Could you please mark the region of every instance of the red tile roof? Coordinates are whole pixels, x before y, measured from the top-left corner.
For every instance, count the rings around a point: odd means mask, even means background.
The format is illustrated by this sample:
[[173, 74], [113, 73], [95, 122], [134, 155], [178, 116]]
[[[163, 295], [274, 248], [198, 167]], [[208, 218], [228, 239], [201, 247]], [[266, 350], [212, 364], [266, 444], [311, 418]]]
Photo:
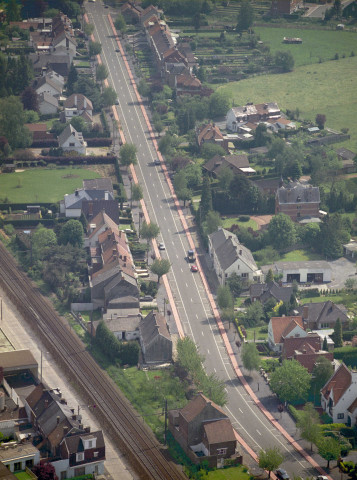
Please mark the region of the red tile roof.
[[310, 346], [311, 350], [305, 353], [303, 352], [296, 352], [296, 354], [294, 358], [311, 373], [316, 365], [322, 357], [326, 358], [332, 362], [333, 360], [333, 354], [329, 352], [321, 351], [318, 352], [314, 351], [312, 347]]
[[351, 413], [352, 413], [356, 410], [357, 406], [357, 395], [355, 399], [352, 403], [348, 408], [347, 410]]
[[201, 393], [200, 393], [195, 397], [184, 407], [180, 410], [180, 414], [184, 417], [187, 422], [191, 422], [195, 418], [202, 412], [207, 405], [211, 404], [213, 408], [217, 410], [226, 417], [226, 415], [222, 409], [216, 404]]
[[335, 406], [351, 384], [352, 379], [352, 375], [350, 371], [346, 365], [343, 362], [334, 374], [321, 391], [325, 398], [328, 399], [332, 393]]
[[272, 317], [271, 320], [272, 327], [274, 339], [275, 344], [283, 343], [283, 339], [298, 325], [304, 330], [303, 320], [301, 316], [286, 316], [284, 317]]
[[227, 442], [231, 442], [236, 441], [236, 439], [233, 428], [229, 419], [223, 419], [215, 421], [204, 424], [203, 428], [207, 438], [209, 444], [215, 444]]
[[291, 337], [285, 338], [283, 348], [282, 354], [284, 358], [292, 358], [297, 350], [302, 352], [307, 349], [312, 347], [314, 352], [321, 350], [321, 340], [319, 334], [308, 334], [308, 337]]
[[199, 128], [197, 138], [199, 146], [204, 141], [208, 141], [212, 140], [219, 139], [223, 140], [223, 136], [220, 130], [215, 124], [210, 123]]

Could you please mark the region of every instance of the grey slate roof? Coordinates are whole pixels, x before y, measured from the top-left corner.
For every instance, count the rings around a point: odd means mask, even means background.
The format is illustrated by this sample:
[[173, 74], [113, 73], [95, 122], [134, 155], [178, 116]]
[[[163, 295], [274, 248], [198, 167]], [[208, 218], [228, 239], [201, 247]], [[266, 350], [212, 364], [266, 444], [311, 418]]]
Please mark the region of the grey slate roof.
[[58, 137], [58, 141], [60, 146], [64, 144], [64, 142], [68, 140], [68, 138], [72, 137], [73, 136], [78, 142], [82, 143], [83, 141], [83, 137], [82, 133], [77, 131], [70, 123], [66, 127]]
[[230, 168], [233, 172], [237, 171], [241, 168], [246, 168], [250, 166], [247, 154], [246, 156], [245, 154], [242, 155], [228, 155], [224, 156], [216, 155], [207, 162], [204, 166], [206, 170], [212, 173], [218, 174], [222, 168]]
[[44, 92], [38, 95], [38, 99], [39, 103], [45, 102], [50, 104], [58, 108], [58, 99], [47, 92]]
[[288, 185], [280, 187], [277, 191], [277, 196], [279, 204], [312, 203], [320, 203], [320, 195], [319, 188], [311, 185], [304, 185], [298, 182], [290, 182]]
[[337, 154], [344, 160], [352, 160], [356, 157], [356, 153], [352, 152], [352, 151], [345, 148], [338, 148], [336, 151]]
[[86, 198], [82, 200], [82, 212], [86, 217], [89, 221], [102, 211], [104, 211], [115, 223], [117, 226], [119, 223], [119, 210], [118, 201], [114, 200], [97, 199], [89, 200]]
[[104, 439], [102, 431], [96, 431], [98, 432], [93, 432], [85, 434], [81, 434], [65, 437], [63, 441], [66, 444], [69, 454], [71, 454], [84, 451], [84, 446], [82, 440], [83, 439], [97, 438], [96, 448], [104, 448], [105, 444], [104, 443]]
[[212, 244], [221, 267], [224, 271], [239, 259], [247, 265], [253, 272], [258, 270], [256, 263], [250, 250], [240, 243], [236, 235], [220, 227], [217, 231], [209, 235]]
[[335, 323], [338, 317], [342, 323], [348, 322], [349, 320], [346, 308], [342, 305], [337, 305], [330, 301], [325, 302], [317, 303], [307, 303], [304, 305], [297, 308], [299, 315], [303, 315], [304, 309], [308, 311], [308, 318], [302, 318], [309, 322], [313, 322], [317, 324], [324, 323]]
[[250, 287], [250, 297], [257, 297], [263, 304], [273, 297], [277, 301], [289, 302], [292, 294], [293, 294], [293, 287], [284, 287], [280, 285], [273, 281], [268, 284], [264, 283], [265, 284], [252, 284]]
[[[79, 189], [73, 194], [69, 194], [64, 197], [64, 201], [66, 209], [71, 208], [75, 209], [80, 208], [84, 200], [90, 201], [101, 200], [105, 200], [106, 191], [96, 190], [89, 190]], [[114, 198], [112, 194], [108, 192], [110, 200], [113, 200]]]
[[40, 77], [34, 80], [33, 84], [33, 88], [37, 90], [37, 89], [41, 87], [42, 85], [47, 84], [56, 90], [58, 93], [59, 95], [62, 91], [62, 89], [58, 82], [47, 76], [42, 76], [44, 77]]
[[146, 317], [141, 320], [139, 329], [140, 327], [141, 338], [144, 345], [149, 346], [159, 334], [164, 337], [171, 342], [171, 337], [169, 333], [165, 318], [159, 312], [151, 311]]
[[[140, 321], [141, 323], [142, 318], [140, 314], [136, 315], [120, 316], [113, 316], [113, 318], [106, 318], [105, 323], [106, 327], [113, 333], [118, 332], [132, 332], [139, 329]], [[100, 322], [98, 321], [94, 323], [95, 328]]]
[[104, 190], [113, 193], [113, 186], [112, 182], [110, 178], [98, 178], [94, 179], [84, 179], [83, 182], [83, 189], [86, 190]]

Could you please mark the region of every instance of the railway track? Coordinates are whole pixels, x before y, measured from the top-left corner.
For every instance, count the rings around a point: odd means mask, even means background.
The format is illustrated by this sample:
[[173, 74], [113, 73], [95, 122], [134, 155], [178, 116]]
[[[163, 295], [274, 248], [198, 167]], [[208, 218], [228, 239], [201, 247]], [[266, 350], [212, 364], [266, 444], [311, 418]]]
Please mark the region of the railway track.
[[54, 354], [58, 362], [73, 379], [85, 395], [96, 407], [96, 411], [102, 424], [114, 440], [125, 452], [135, 470], [142, 479], [163, 480], [181, 480], [187, 478], [172, 461], [167, 458], [167, 450], [158, 442], [149, 428], [108, 376], [96, 363], [86, 350], [84, 345], [77, 336], [73, 335], [47, 299], [40, 295], [31, 282], [21, 271], [12, 257], [0, 241], [0, 285], [31, 327], [37, 331], [43, 342]]

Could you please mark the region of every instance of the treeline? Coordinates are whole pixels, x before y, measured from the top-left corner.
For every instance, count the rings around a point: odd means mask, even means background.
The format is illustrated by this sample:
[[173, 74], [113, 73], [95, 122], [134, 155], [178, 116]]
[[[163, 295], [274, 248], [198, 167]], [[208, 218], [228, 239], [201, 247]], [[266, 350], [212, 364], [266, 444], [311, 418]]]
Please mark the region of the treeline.
[[3, 53], [0, 53], [0, 97], [6, 97], [12, 95], [18, 95], [28, 86], [29, 86], [34, 76], [32, 64], [28, 57], [21, 55], [18, 57], [8, 56]]
[[119, 341], [111, 331], [107, 327], [103, 321], [101, 321], [98, 326], [96, 332], [96, 342], [106, 356], [113, 362], [118, 362], [122, 365], [137, 365], [139, 357], [139, 347], [138, 342], [134, 341], [128, 342]]

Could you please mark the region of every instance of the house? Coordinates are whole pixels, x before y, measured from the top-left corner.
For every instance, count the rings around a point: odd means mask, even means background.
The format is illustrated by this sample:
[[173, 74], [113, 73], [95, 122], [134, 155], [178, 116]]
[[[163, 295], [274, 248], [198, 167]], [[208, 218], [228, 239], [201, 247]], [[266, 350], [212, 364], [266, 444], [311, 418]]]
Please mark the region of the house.
[[244, 280], [249, 281], [263, 281], [263, 275], [260, 269], [259, 270], [249, 249], [240, 243], [237, 236], [219, 226], [219, 229], [208, 236], [208, 242], [209, 254], [212, 261], [214, 270], [216, 273], [220, 284], [224, 285], [227, 278], [234, 272]]
[[49, 93], [45, 92], [38, 95], [38, 99], [39, 111], [42, 115], [53, 115], [57, 113], [58, 111], [59, 104], [58, 102], [58, 98], [55, 97]]
[[[30, 131], [32, 135], [33, 143], [37, 142], [41, 142], [45, 141], [50, 140], [56, 143], [57, 143], [57, 141], [55, 135], [48, 132], [47, 131], [47, 125], [44, 123], [34, 123], [30, 124], [25, 124], [26, 128]], [[30, 212], [33, 213], [39, 213], [37, 212]]]
[[272, 0], [270, 13], [273, 17], [286, 15], [290, 15], [298, 10], [298, 9], [303, 7], [304, 3], [302, 0]]
[[92, 220], [101, 212], [105, 212], [113, 221], [117, 226], [119, 223], [119, 206], [117, 200], [109, 199], [101, 199], [91, 200], [83, 199], [82, 204], [82, 213], [85, 217], [88, 222], [92, 224]]
[[322, 283], [331, 281], [332, 272], [331, 267], [327, 261], [299, 261], [295, 262], [277, 262], [272, 265], [267, 265], [262, 267], [265, 276], [271, 268], [273, 272], [274, 276], [282, 275], [281, 281], [284, 283], [291, 283], [295, 281], [299, 283]]
[[1, 444], [0, 449], [0, 462], [7, 467], [8, 471], [16, 474], [28, 468], [30, 469], [36, 465], [40, 462], [40, 453], [38, 449], [29, 442], [23, 443], [10, 442], [6, 442]]
[[289, 337], [306, 337], [307, 333], [305, 330], [302, 318], [301, 316], [285, 316], [281, 317], [272, 317], [269, 322], [268, 327], [268, 342], [269, 346], [274, 352], [281, 353], [283, 348], [284, 340]]
[[328, 414], [334, 423], [344, 423], [351, 427], [356, 426], [357, 422], [357, 371], [349, 369], [343, 362], [321, 390], [321, 406], [324, 412]]
[[62, 47], [63, 51], [70, 52], [72, 56], [76, 56], [76, 48], [77, 44], [75, 39], [66, 31], [63, 31], [56, 34], [52, 40], [52, 44], [54, 51]]
[[[133, 315], [122, 315], [114, 313], [108, 313], [103, 315], [103, 320], [106, 326], [113, 334], [118, 340], [122, 340], [126, 341], [135, 340], [139, 339], [140, 336], [139, 331], [139, 327], [142, 320], [142, 316], [138, 313]], [[96, 330], [100, 322], [96, 321], [97, 322], [93, 322], [93, 334], [95, 337]], [[90, 326], [88, 326], [88, 330], [90, 331]]]
[[354, 240], [349, 240], [351, 241], [347, 244], [343, 245], [343, 253], [345, 257], [353, 261], [356, 255], [357, 249], [357, 242]]
[[245, 106], [233, 107], [228, 111], [226, 118], [226, 123], [227, 129], [233, 132], [238, 132], [241, 125], [250, 122], [256, 124], [260, 122], [264, 122], [270, 119], [279, 119], [281, 116], [281, 112], [276, 102], [267, 103], [254, 105], [250, 103]]
[[134, 23], [139, 23], [140, 21], [141, 14], [143, 10], [141, 6], [129, 1], [123, 4], [120, 8], [121, 13], [126, 21], [126, 22], [136, 24]]
[[338, 148], [336, 151], [338, 158], [341, 162], [342, 163], [342, 167], [341, 171], [346, 174], [350, 173], [354, 173], [356, 170], [356, 165], [354, 161], [356, 157], [356, 153], [353, 152], [345, 148]]
[[165, 317], [158, 312], [152, 310], [146, 317], [141, 320], [139, 327], [139, 337], [142, 350], [143, 360], [143, 364], [160, 364], [167, 363], [172, 361], [172, 341], [166, 322]]
[[218, 177], [222, 169], [229, 168], [233, 174], [253, 174], [257, 172], [254, 169], [250, 167], [248, 156], [244, 154], [240, 155], [228, 155], [224, 156], [216, 155], [209, 160], [203, 167], [206, 171], [213, 175], [213, 176]]
[[88, 179], [84, 179], [82, 183], [84, 191], [85, 190], [100, 190], [109, 192], [112, 194], [114, 193], [113, 186], [111, 179], [107, 177], [102, 177], [100, 178]]
[[311, 373], [316, 365], [323, 356], [332, 362], [333, 360], [333, 353], [321, 349], [321, 339], [319, 335], [315, 333], [308, 333], [308, 335], [304, 337], [288, 337], [284, 339], [282, 351], [282, 359], [295, 359]]
[[220, 463], [221, 459], [232, 457], [235, 453], [237, 444], [233, 428], [228, 417], [220, 407], [201, 393], [198, 393], [186, 406], [179, 410], [171, 410], [168, 412], [169, 424], [169, 430], [188, 456], [194, 463], [198, 463], [203, 460], [209, 460], [210, 465], [217, 467]]
[[225, 149], [228, 153], [228, 143], [225, 139], [218, 126], [217, 127], [214, 123], [210, 123], [196, 128], [196, 137], [197, 143], [200, 149], [205, 143], [213, 143], [218, 145]]
[[298, 180], [294, 182], [290, 182], [286, 185], [283, 185], [276, 191], [275, 214], [282, 213], [286, 214], [294, 221], [298, 221], [306, 217], [315, 217], [319, 218], [320, 202], [320, 194], [319, 187], [314, 187], [311, 185], [305, 185], [300, 183]]
[[86, 97], [82, 94], [73, 94], [65, 100], [64, 105], [64, 109], [62, 119], [65, 122], [69, 121], [75, 116], [79, 116], [88, 123], [93, 123], [93, 106], [91, 101]]
[[58, 137], [58, 141], [60, 149], [61, 148], [66, 152], [74, 151], [80, 154], [86, 155], [86, 150], [87, 144], [84, 140], [82, 133], [77, 131], [71, 124], [68, 124], [61, 134]]
[[66, 54], [65, 55], [57, 53], [29, 53], [29, 59], [31, 60], [33, 67], [35, 75], [42, 75], [44, 72], [52, 70], [64, 77], [68, 76], [69, 71], [73, 58]]
[[[97, 178], [99, 179], [87, 180], [83, 180], [83, 189], [77, 189], [74, 194], [66, 194], [64, 198], [60, 203], [60, 213], [65, 215], [67, 217], [79, 218], [82, 213], [83, 203], [88, 202], [88, 204], [84, 207], [89, 217], [94, 217], [98, 212], [94, 213], [98, 208], [99, 204], [93, 205], [97, 202], [101, 202], [102, 207], [99, 211], [107, 211], [107, 201], [114, 201], [114, 193], [112, 183], [109, 178]], [[112, 219], [117, 225], [120, 222], [115, 219]], [[115, 211], [111, 206], [108, 210]]]
[[98, 243], [100, 235], [107, 230], [110, 229], [118, 235], [119, 241], [123, 240], [123, 244], [127, 250], [129, 256], [129, 247], [127, 247], [126, 236], [124, 232], [118, 229], [118, 225], [103, 211], [101, 211], [93, 218], [87, 229], [87, 234], [84, 243], [85, 247], [95, 247]]
[[268, 300], [273, 299], [278, 303], [282, 301], [286, 303], [290, 302], [291, 296], [294, 295], [294, 288], [291, 286], [284, 286], [280, 285], [274, 281], [267, 283], [257, 283], [250, 285], [249, 291], [250, 295], [251, 302], [260, 301], [264, 305]]
[[102, 431], [90, 432], [90, 431], [76, 435], [64, 437], [60, 445], [60, 454], [61, 460], [51, 462], [55, 468], [58, 478], [71, 478], [91, 474], [100, 475], [104, 473], [105, 449], [105, 445]]
[[32, 85], [32, 86], [38, 95], [42, 94], [43, 93], [47, 93], [54, 97], [58, 98], [61, 94], [62, 92], [62, 88], [57, 81], [53, 80], [51, 77], [46, 75], [46, 76], [39, 77], [35, 79]]
[[346, 308], [342, 305], [337, 305], [330, 301], [324, 301], [326, 302], [312, 303], [307, 303], [297, 308], [298, 314], [302, 316], [306, 328], [313, 330], [318, 329], [334, 329], [337, 319], [340, 319], [343, 328], [346, 328], [349, 322], [349, 319]]

